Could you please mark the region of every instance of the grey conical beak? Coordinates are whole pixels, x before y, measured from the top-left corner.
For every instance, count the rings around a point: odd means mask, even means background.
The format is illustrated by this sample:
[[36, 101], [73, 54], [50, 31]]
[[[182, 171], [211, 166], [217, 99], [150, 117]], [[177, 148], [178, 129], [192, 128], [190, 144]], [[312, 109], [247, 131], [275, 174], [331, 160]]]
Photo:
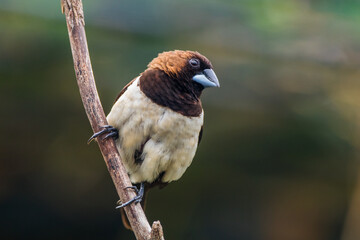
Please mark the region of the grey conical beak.
[[204, 88], [211, 87], [220, 87], [220, 85], [217, 77], [215, 73], [212, 69], [205, 69], [202, 73], [195, 75], [192, 79], [203, 86]]

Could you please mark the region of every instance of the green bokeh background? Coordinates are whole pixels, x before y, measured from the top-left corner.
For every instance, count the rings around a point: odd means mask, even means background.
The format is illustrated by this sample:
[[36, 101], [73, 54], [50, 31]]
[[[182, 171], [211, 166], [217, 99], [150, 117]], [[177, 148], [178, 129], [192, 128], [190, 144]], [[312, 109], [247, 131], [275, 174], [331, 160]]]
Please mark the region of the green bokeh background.
[[[213, 0], [188, 1], [144, 0], [104, 1], [86, 0], [84, 4], [87, 38], [98, 89], [106, 114], [110, 110], [113, 100], [124, 85], [145, 69], [148, 62], [160, 52], [173, 49], [196, 50], [207, 56], [212, 62], [221, 84], [221, 89], [207, 89], [202, 96], [205, 118], [204, 136], [193, 163], [181, 179], [163, 189], [150, 192], [147, 211], [148, 221], [160, 220], [164, 228], [166, 239], [315, 240], [360, 239], [360, 234], [353, 227], [360, 223], [355, 216], [360, 215], [356, 194], [360, 135], [359, 125], [360, 95], [360, 2], [356, 0]], [[86, 141], [92, 133], [78, 93], [65, 21], [60, 9], [60, 1], [34, 0], [0, 0], [0, 177], [0, 239], [134, 239], [133, 234], [122, 227], [120, 215], [114, 208], [118, 198], [96, 143], [87, 146]]]

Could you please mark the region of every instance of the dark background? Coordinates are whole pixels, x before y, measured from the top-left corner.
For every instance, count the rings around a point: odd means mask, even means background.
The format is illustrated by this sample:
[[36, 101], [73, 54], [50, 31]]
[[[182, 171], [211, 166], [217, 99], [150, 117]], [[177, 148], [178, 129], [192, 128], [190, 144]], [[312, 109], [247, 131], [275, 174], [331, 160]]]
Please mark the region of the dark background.
[[[164, 228], [166, 239], [319, 240], [345, 240], [360, 239], [359, 227], [360, 201], [356, 197], [359, 148], [360, 142], [359, 118], [360, 100], [360, 2], [353, 0], [213, 0], [185, 1], [147, 0], [101, 1], [87, 0], [84, 7], [88, 42], [96, 81], [105, 112], [108, 113], [116, 96], [123, 86], [146, 68], [147, 63], [163, 51], [177, 49], [197, 50], [211, 59], [222, 88], [205, 90], [202, 98], [205, 111], [205, 125], [203, 139], [191, 166], [180, 180], [161, 190], [155, 190], [150, 193], [147, 212], [149, 221], [160, 220]], [[86, 141], [92, 133], [81, 103], [76, 83], [65, 21], [60, 11], [60, 1], [34, 0], [0, 0], [0, 239], [134, 239], [133, 234], [123, 228], [119, 214], [114, 208], [118, 198], [96, 143], [87, 146]]]

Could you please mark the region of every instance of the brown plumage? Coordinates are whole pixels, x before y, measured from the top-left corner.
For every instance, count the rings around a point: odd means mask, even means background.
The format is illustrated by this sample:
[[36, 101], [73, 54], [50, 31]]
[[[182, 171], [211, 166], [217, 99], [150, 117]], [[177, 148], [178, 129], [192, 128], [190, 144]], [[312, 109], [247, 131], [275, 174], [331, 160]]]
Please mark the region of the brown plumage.
[[191, 51], [186, 51], [176, 50], [174, 51], [159, 53], [158, 57], [153, 59], [148, 65], [148, 69], [156, 69], [160, 70], [164, 72], [169, 76], [175, 79], [185, 78], [187, 76], [196, 71], [196, 69], [194, 69], [187, 63], [191, 58], [195, 58], [200, 60], [201, 68], [213, 68], [211, 62], [204, 56], [197, 52]]
[[[148, 190], [155, 186], [164, 187], [168, 183], [181, 177], [191, 162], [202, 136], [203, 112], [200, 96], [205, 87], [219, 87], [219, 83], [209, 60], [198, 52], [176, 50], [171, 52], [165, 52], [160, 54], [148, 64], [148, 68], [138, 77], [125, 86], [116, 99], [114, 105], [107, 118], [109, 123], [117, 132], [116, 144], [126, 169], [133, 184], [137, 184], [145, 188], [142, 205], [145, 209], [145, 200]], [[123, 210], [121, 209], [122, 217], [125, 227], [131, 229]]]
[[200, 59], [201, 63], [200, 68], [213, 68], [209, 60], [197, 52], [187, 51], [178, 51], [161, 53], [148, 64], [148, 69], [140, 76], [140, 87], [142, 92], [156, 103], [162, 106], [167, 107], [186, 116], [199, 116], [202, 111], [202, 106], [199, 98], [204, 87], [190, 79], [196, 73], [197, 69], [193, 69], [188, 63], [189, 59], [195, 58]]

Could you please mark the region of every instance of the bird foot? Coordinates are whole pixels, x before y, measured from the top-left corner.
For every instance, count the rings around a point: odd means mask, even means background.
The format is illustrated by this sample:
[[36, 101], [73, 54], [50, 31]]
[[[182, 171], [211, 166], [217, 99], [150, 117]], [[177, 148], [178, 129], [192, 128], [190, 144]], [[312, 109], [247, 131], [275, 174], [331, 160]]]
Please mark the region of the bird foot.
[[87, 143], [89, 144], [92, 140], [105, 133], [109, 133], [102, 139], [104, 140], [110, 137], [114, 137], [112, 138], [117, 139], [119, 135], [118, 129], [114, 128], [115, 127], [108, 125], [106, 125], [101, 127], [105, 129], [93, 134], [89, 139]]
[[135, 186], [131, 186], [124, 188], [127, 189], [132, 189], [136, 192], [137, 196], [136, 196], [132, 199], [124, 203], [123, 204], [120, 199], [117, 203], [117, 204], [121, 204], [115, 208], [117, 209], [122, 208], [129, 205], [130, 204], [134, 202], [135, 204], [141, 202], [144, 195], [144, 183], [141, 183], [140, 185], [140, 189], [139, 189]]

